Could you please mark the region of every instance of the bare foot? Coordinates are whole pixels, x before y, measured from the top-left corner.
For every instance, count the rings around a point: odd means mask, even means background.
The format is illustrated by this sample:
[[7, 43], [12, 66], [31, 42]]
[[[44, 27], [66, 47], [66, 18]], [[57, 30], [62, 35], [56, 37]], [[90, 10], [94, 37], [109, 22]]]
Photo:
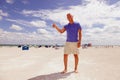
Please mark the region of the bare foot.
[[65, 70], [60, 73], [63, 74], [67, 72], [67, 70]]
[[78, 73], [78, 70], [74, 70], [75, 73]]

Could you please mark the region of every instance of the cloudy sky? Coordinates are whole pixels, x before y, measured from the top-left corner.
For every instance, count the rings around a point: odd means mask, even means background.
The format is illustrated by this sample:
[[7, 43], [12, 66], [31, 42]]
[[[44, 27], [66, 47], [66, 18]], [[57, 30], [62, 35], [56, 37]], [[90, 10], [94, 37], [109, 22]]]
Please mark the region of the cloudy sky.
[[120, 45], [120, 1], [118, 0], [0, 0], [0, 44], [63, 44], [66, 40], [66, 32], [62, 34], [58, 33], [55, 29], [52, 28], [52, 24], [55, 23], [61, 28], [66, 24], [68, 23], [66, 16], [67, 13], [71, 13], [74, 17], [75, 21], [80, 23], [81, 25], [83, 34], [82, 41], [83, 45], [84, 43], [101, 44], [105, 44], [105, 45], [109, 44]]

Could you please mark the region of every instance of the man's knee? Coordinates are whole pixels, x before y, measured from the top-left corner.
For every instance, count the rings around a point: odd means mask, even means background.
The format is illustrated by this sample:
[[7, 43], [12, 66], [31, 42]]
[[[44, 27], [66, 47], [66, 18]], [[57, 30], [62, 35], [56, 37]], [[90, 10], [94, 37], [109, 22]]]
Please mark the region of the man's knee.
[[74, 57], [78, 57], [78, 54], [74, 54]]
[[69, 54], [65, 54], [63, 55], [67, 57], [68, 55]]

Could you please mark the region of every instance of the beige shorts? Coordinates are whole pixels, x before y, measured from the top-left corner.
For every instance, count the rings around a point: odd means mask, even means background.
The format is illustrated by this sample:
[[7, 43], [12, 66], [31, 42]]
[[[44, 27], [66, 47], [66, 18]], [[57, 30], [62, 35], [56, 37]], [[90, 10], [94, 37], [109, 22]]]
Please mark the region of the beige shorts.
[[64, 54], [78, 54], [79, 52], [78, 48], [77, 47], [77, 42], [66, 42], [64, 49]]

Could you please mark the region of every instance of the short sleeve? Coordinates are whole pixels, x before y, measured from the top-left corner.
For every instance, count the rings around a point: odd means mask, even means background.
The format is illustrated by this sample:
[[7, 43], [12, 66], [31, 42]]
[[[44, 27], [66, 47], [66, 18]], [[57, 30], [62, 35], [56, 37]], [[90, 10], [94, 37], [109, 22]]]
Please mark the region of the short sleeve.
[[78, 29], [82, 30], [81, 26], [78, 22], [77, 27], [78, 25]]
[[65, 25], [64, 28], [67, 29], [67, 25]]

